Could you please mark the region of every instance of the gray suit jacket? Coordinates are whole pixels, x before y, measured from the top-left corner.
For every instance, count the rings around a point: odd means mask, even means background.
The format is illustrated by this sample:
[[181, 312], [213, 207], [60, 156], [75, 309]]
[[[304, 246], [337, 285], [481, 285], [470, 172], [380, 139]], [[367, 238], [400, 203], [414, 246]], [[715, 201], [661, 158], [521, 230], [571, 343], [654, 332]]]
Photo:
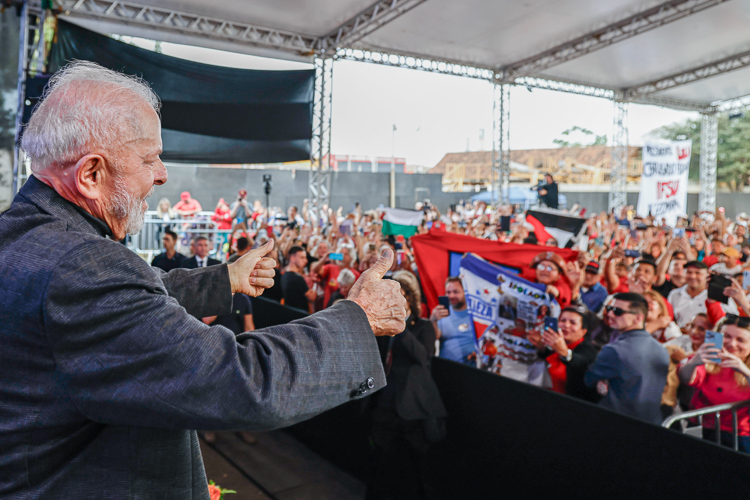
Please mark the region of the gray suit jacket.
[[607, 382], [608, 392], [599, 402], [600, 406], [658, 425], [662, 420], [660, 408], [661, 397], [665, 387], [669, 364], [668, 351], [645, 330], [635, 330], [621, 333], [614, 342], [604, 346], [593, 364], [584, 375], [584, 383], [590, 387], [602, 379]]
[[386, 383], [375, 340], [363, 310], [351, 301], [293, 323], [237, 336], [222, 326], [209, 327], [195, 318], [228, 312], [232, 303], [226, 264], [195, 270], [176, 269], [167, 274], [150, 266], [124, 246], [109, 239], [107, 226], [58, 195], [54, 190], [32, 176], [0, 219], [0, 469], [0, 499], [208, 499], [207, 482], [195, 431], [187, 429], [270, 429], [289, 425], [380, 388]]

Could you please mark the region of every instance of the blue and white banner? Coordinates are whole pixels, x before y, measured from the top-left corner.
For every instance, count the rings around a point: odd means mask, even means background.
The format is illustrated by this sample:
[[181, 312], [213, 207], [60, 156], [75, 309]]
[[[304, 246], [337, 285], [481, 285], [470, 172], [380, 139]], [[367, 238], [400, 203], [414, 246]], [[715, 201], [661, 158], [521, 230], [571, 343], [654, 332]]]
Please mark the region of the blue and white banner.
[[537, 385], [543, 385], [544, 363], [538, 358], [536, 347], [526, 339], [529, 332], [535, 331], [541, 334], [546, 316], [558, 317], [560, 309], [556, 302], [547, 295], [545, 286], [519, 277], [496, 265], [470, 254], [462, 259], [460, 275], [462, 279], [468, 308], [478, 345], [477, 367], [505, 376]]

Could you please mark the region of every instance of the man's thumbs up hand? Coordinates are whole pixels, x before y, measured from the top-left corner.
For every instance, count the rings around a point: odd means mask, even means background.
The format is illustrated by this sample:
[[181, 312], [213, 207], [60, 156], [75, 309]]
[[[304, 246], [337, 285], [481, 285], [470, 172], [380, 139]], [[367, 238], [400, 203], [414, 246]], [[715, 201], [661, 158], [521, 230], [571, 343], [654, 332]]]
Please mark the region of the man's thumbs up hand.
[[272, 237], [266, 244], [248, 252], [235, 262], [228, 265], [231, 287], [233, 293], [242, 293], [249, 296], [254, 297], [260, 296], [265, 290], [273, 286], [274, 280], [276, 261], [266, 255], [273, 250], [274, 244], [274, 240]]
[[358, 304], [365, 312], [375, 336], [393, 336], [400, 333], [405, 329], [406, 309], [406, 301], [401, 292], [401, 288], [398, 282], [391, 280], [382, 280], [383, 276], [392, 266], [394, 255], [392, 249], [386, 249], [375, 264], [361, 275], [348, 294], [348, 299]]

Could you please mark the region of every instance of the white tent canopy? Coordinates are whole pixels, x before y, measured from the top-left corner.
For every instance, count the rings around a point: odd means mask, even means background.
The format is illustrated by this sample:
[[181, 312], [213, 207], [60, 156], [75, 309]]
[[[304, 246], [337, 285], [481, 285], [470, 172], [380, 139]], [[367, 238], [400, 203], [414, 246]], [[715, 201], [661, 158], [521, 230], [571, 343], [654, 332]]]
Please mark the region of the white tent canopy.
[[[509, 83], [609, 98], [615, 100], [611, 208], [625, 205], [627, 133], [627, 101], [703, 112], [700, 209], [711, 209], [715, 204], [717, 130], [716, 111], [750, 105], [750, 0], [461, 0], [277, 0], [212, 0], [136, 0], [55, 0], [55, 7], [63, 18], [100, 33], [127, 35], [210, 48], [315, 63], [316, 76], [310, 186], [312, 207], [326, 202], [330, 188], [330, 124], [332, 60], [343, 58], [484, 79], [495, 83], [493, 146], [497, 193], [509, 181]], [[41, 0], [24, 0], [28, 11], [39, 12]], [[395, 177], [392, 171], [391, 205], [394, 201]], [[19, 177], [17, 160], [13, 180]]]
[[68, 19], [96, 31], [128, 35], [274, 57], [309, 61], [320, 49], [351, 48], [411, 56], [490, 70], [503, 81], [524, 83], [517, 78], [532, 77], [611, 90], [629, 100], [670, 105], [666, 99], [674, 100], [675, 107], [702, 110], [709, 105], [750, 94], [750, 0], [674, 0], [669, 2], [621, 0], [528, 0], [523, 2], [476, 0], [385, 0], [259, 0], [249, 3], [239, 0], [142, 0], [139, 4], [109, 0], [57, 0]]

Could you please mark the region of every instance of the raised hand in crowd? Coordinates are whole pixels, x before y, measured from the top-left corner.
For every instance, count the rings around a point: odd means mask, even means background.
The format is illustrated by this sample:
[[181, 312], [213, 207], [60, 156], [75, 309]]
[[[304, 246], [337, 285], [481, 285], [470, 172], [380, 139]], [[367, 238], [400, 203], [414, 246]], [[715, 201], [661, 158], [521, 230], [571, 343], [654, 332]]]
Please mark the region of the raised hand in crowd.
[[723, 349], [718, 355], [718, 357], [722, 361], [718, 364], [723, 368], [729, 368], [743, 374], [750, 383], [750, 369], [742, 359], [736, 355], [730, 353]]
[[565, 274], [569, 281], [571, 285], [571, 289], [574, 291], [573, 295], [576, 296], [575, 292], [582, 286], [585, 276], [584, 272], [582, 270], [586, 264], [583, 264], [583, 268], [580, 266], [578, 261], [574, 262], [569, 262], [565, 264], [564, 270]]
[[566, 356], [569, 349], [562, 333], [562, 332], [547, 328], [542, 335], [542, 341], [544, 345], [555, 352], [560, 356]]
[[727, 296], [733, 299], [737, 306], [744, 310], [746, 314], [750, 314], [750, 302], [745, 291], [738, 281], [734, 278], [730, 278], [732, 283], [732, 285], [724, 289], [723, 295]]
[[526, 335], [526, 339], [539, 351], [543, 350], [545, 346], [543, 340], [542, 334], [541, 334], [536, 330], [529, 330]]
[[442, 305], [437, 305], [433, 310], [430, 316], [430, 321], [436, 324], [440, 320], [450, 315], [449, 310]]
[[357, 280], [349, 292], [348, 299], [360, 305], [366, 314], [370, 325], [376, 336], [394, 336], [404, 331], [406, 316], [406, 300], [402, 294], [400, 284], [393, 280], [386, 280], [382, 279], [386, 272], [390, 269], [394, 259], [394, 252], [388, 247], [382, 253], [378, 261]]

